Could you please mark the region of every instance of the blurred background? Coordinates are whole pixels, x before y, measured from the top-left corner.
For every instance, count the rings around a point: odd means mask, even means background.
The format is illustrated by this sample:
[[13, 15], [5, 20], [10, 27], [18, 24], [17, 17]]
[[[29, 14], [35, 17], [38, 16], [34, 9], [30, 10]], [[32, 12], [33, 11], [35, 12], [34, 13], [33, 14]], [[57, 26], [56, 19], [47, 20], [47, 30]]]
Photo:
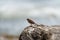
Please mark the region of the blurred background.
[[[60, 25], [60, 0], [0, 0], [0, 40], [5, 40], [6, 39], [4, 38], [4, 37], [8, 38], [9, 38], [9, 39], [7, 39], [6, 40], [12, 40], [13, 39], [11, 39], [10, 38], [14, 37], [15, 38], [17, 38], [17, 39], [14, 39], [14, 40], [18, 40], [18, 39], [19, 38], [18, 37], [23, 29], [29, 25], [27, 21], [26, 20], [27, 18], [31, 18], [32, 19], [36, 22], [40, 24], [51, 25]], [[6, 35], [7, 35], [7, 36], [6, 37]]]

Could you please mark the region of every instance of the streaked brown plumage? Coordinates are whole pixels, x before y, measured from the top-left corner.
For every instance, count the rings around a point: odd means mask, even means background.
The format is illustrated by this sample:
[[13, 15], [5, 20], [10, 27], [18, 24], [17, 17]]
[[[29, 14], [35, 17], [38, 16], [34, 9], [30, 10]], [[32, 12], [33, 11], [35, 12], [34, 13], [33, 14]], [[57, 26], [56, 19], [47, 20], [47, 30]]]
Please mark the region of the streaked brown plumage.
[[33, 24], [35, 24], [35, 22], [28, 18], [28, 20], [27, 18], [28, 23]]

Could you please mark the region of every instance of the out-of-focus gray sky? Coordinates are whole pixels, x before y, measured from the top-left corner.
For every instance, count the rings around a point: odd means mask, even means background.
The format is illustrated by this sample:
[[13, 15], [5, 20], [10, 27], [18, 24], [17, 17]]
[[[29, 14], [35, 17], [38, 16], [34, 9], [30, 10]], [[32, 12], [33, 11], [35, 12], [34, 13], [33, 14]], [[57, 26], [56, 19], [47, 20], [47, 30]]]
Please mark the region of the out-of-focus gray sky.
[[54, 15], [58, 17], [59, 19], [60, 14], [59, 16], [60, 10], [60, 0], [0, 0], [0, 14], [1, 18], [8, 18], [17, 17], [21, 17], [25, 16], [23, 17], [27, 16], [31, 16], [36, 17], [36, 16], [41, 17], [39, 16], [45, 17], [47, 14], [47, 16], [50, 15]]
[[12, 34], [19, 34], [20, 31], [25, 28], [26, 24], [27, 26], [28, 24], [25, 19], [27, 18], [31, 18], [35, 20], [40, 23], [50, 25], [54, 25], [58, 24], [59, 26], [60, 22], [60, 0], [0, 0], [0, 31], [1, 29], [0, 33], [4, 33], [4, 32]]

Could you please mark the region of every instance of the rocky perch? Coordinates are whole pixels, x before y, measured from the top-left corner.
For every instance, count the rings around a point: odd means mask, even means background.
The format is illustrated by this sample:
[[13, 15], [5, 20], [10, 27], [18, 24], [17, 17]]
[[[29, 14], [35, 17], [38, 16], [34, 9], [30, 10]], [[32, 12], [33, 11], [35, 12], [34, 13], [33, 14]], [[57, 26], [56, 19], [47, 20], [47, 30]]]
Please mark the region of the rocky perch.
[[27, 19], [27, 20], [30, 25], [25, 28], [20, 35], [19, 40], [60, 40], [60, 27], [54, 26], [56, 27], [50, 26], [52, 27], [41, 24], [40, 25], [35, 23], [35, 22], [30, 19]]

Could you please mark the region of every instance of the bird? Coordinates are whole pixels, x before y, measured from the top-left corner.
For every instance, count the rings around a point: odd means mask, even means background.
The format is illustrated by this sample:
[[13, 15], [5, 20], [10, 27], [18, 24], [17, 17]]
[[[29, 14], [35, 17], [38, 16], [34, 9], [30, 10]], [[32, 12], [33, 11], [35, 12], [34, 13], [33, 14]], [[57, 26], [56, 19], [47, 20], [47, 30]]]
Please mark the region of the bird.
[[33, 27], [34, 28], [38, 26], [38, 24], [37, 24], [32, 20], [28, 18], [27, 19], [28, 23], [30, 23], [30, 27]]
[[36, 24], [34, 21], [28, 18], [27, 19], [28, 23], [32, 24]]

